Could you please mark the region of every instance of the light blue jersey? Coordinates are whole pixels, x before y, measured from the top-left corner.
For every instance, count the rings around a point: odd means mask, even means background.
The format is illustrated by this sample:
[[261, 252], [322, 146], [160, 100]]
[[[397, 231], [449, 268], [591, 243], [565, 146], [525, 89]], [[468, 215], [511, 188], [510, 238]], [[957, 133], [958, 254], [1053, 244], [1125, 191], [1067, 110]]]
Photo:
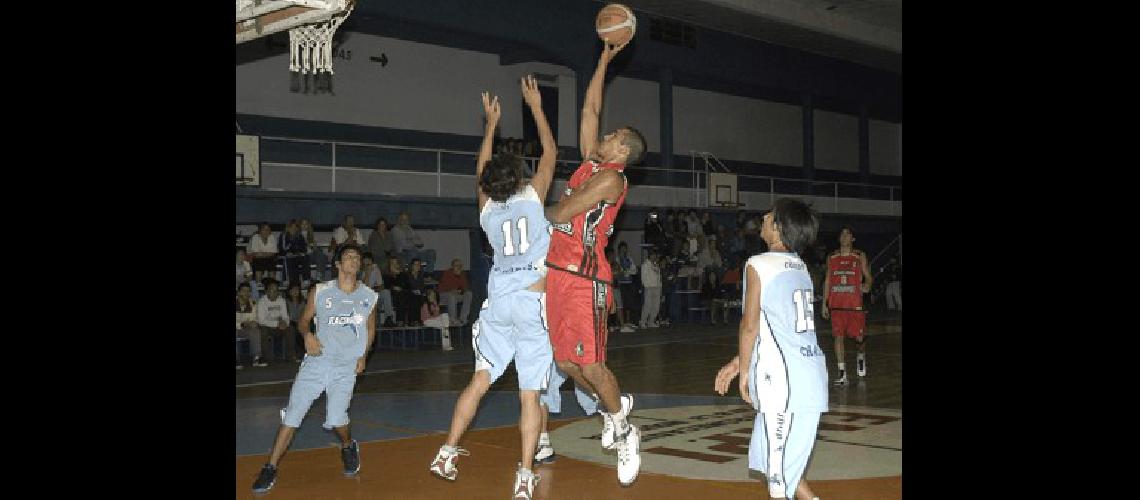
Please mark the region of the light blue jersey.
[[523, 189], [503, 202], [487, 201], [480, 214], [480, 224], [494, 250], [494, 261], [489, 276], [488, 297], [502, 297], [514, 291], [523, 290], [543, 277], [546, 271], [545, 259], [550, 242], [551, 225], [545, 217], [543, 204], [532, 185], [528, 184]]
[[[818, 346], [814, 321], [812, 280], [802, 260], [793, 253], [768, 252], [751, 257], [745, 266], [756, 270], [761, 285], [759, 329], [751, 360], [749, 391], [756, 409], [762, 413], [793, 412], [826, 412], [828, 399], [827, 377], [824, 353]], [[745, 279], [745, 298], [747, 292]]]
[[339, 288], [336, 279], [318, 284], [315, 290], [316, 335], [322, 346], [322, 351], [320, 357], [337, 364], [353, 362], [365, 354], [369, 334], [367, 320], [376, 305], [378, 298], [377, 293], [359, 281], [354, 291], [350, 295]]

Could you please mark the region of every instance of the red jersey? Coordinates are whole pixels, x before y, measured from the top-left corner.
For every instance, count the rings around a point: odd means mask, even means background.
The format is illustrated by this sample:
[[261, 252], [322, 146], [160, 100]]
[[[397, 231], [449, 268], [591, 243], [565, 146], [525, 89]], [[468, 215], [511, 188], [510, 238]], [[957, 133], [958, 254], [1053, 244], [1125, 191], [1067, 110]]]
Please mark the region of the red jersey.
[[[626, 184], [616, 202], [612, 204], [602, 201], [594, 207], [572, 217], [571, 222], [564, 224], [552, 224], [553, 230], [546, 260], [549, 267], [592, 279], [608, 282], [612, 282], [612, 270], [604, 254], [604, 250], [613, 231], [613, 223], [623, 203], [628, 191], [628, 184]], [[585, 160], [571, 177], [562, 198], [570, 195], [577, 188], [602, 169], [611, 169], [621, 173], [626, 165], [618, 163], [600, 163], [590, 160]]]
[[827, 272], [829, 277], [828, 307], [834, 309], [856, 309], [862, 307], [862, 289], [863, 270], [856, 250], [851, 255], [840, 255], [837, 251], [828, 258]]

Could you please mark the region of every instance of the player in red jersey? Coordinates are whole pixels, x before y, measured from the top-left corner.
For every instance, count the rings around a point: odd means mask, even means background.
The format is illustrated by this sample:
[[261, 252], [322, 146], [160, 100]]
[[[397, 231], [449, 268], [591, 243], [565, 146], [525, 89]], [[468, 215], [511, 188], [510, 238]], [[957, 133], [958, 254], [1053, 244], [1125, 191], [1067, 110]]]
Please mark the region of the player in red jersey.
[[857, 372], [860, 377], [866, 376], [865, 343], [865, 316], [866, 312], [863, 308], [862, 294], [870, 291], [873, 280], [865, 254], [853, 247], [854, 237], [852, 229], [848, 226], [843, 226], [839, 236], [840, 248], [829, 255], [827, 262], [827, 271], [824, 284], [825, 295], [821, 312], [826, 320], [829, 316], [829, 306], [832, 312], [831, 319], [839, 374], [834, 383], [839, 386], [847, 383], [845, 365], [844, 336], [853, 337], [857, 348]]
[[553, 228], [547, 259], [547, 315], [555, 362], [562, 371], [573, 378], [582, 388], [599, 395], [603, 408], [602, 446], [608, 448], [616, 446], [618, 450], [618, 480], [626, 486], [635, 480], [640, 467], [640, 435], [638, 429], [626, 421], [633, 402], [631, 394], [621, 395], [617, 380], [605, 364], [607, 332], [606, 317], [612, 299], [613, 274], [604, 252], [613, 228], [613, 223], [624, 201], [628, 187], [623, 171], [626, 165], [639, 163], [644, 156], [645, 142], [641, 134], [631, 127], [623, 127], [606, 134], [599, 142], [598, 127], [606, 69], [609, 63], [624, 46], [614, 46], [606, 43], [588, 87], [582, 112], [579, 145], [584, 160], [569, 180], [566, 191], [558, 203], [545, 209]]

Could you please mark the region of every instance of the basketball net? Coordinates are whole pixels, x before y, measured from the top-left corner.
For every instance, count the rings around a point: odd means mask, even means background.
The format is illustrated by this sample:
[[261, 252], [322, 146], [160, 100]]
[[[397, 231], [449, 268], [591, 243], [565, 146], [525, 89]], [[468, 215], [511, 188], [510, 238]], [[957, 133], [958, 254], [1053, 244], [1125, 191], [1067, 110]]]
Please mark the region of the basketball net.
[[326, 21], [296, 27], [289, 30], [290, 50], [290, 72], [306, 75], [310, 73], [317, 75], [323, 72], [334, 74], [332, 63], [332, 54], [333, 36], [338, 28], [350, 14], [356, 2], [348, 2], [347, 7], [342, 11], [335, 14]]

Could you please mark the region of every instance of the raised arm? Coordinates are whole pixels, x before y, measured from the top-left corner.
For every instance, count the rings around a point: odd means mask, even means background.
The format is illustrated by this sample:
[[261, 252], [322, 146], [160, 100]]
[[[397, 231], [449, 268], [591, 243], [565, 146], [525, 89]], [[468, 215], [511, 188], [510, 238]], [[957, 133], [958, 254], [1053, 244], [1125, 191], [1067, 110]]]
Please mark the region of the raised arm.
[[554, 174], [557, 151], [557, 145], [541, 105], [541, 95], [533, 75], [529, 75], [521, 80], [522, 95], [529, 107], [534, 118], [539, 135], [543, 151], [531, 182], [540, 200], [545, 200]]
[[495, 129], [499, 120], [501, 111], [498, 96], [492, 98], [488, 92], [482, 92], [482, 103], [486, 118], [485, 132], [477, 161], [477, 165], [475, 177], [477, 194], [478, 208], [481, 212], [489, 197], [482, 190], [479, 185], [479, 181], [483, 172], [484, 167], [491, 157]]
[[545, 211], [547, 219], [553, 223], [567, 223], [574, 216], [596, 206], [603, 201], [610, 203], [615, 203], [625, 186], [625, 180], [623, 175], [613, 170], [603, 170], [586, 181], [569, 196], [565, 196], [555, 205], [547, 207]]
[[579, 142], [580, 152], [583, 159], [590, 158], [595, 151], [599, 136], [598, 131], [599, 120], [602, 104], [605, 75], [609, 63], [617, 53], [625, 47], [629, 42], [620, 46], [615, 46], [606, 42], [599, 59], [595, 72], [588, 86], [582, 111]]

